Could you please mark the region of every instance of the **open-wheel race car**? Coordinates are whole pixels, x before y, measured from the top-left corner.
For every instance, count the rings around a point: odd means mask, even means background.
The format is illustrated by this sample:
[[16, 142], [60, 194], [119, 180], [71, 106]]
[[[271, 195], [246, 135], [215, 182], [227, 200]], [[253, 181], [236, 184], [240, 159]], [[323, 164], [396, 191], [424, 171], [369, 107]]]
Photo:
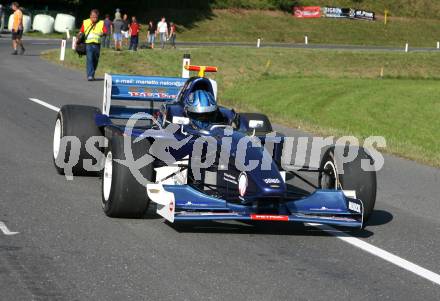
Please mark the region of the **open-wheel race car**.
[[[58, 113], [55, 125], [53, 151], [55, 167], [60, 174], [76, 176], [102, 176], [102, 207], [106, 215], [112, 217], [141, 218], [153, 202], [157, 204], [157, 213], [170, 222], [212, 220], [252, 220], [327, 224], [361, 228], [373, 210], [376, 197], [376, 174], [374, 170], [364, 170], [363, 163], [375, 164], [372, 158], [364, 148], [353, 146], [331, 146], [323, 154], [319, 168], [288, 169], [282, 162], [284, 135], [272, 131], [272, 126], [266, 115], [255, 113], [238, 113], [233, 110], [217, 105], [217, 83], [205, 76], [205, 72], [216, 72], [216, 67], [186, 66], [193, 71], [199, 71], [199, 75], [188, 79], [183, 78], [113, 75], [105, 75], [103, 108], [75, 105], [64, 105]], [[291, 174], [311, 185], [299, 172], [310, 172], [318, 175], [319, 183], [312, 193], [293, 187], [285, 182]], [[357, 157], [349, 162], [339, 159], [348, 148], [356, 148]]]

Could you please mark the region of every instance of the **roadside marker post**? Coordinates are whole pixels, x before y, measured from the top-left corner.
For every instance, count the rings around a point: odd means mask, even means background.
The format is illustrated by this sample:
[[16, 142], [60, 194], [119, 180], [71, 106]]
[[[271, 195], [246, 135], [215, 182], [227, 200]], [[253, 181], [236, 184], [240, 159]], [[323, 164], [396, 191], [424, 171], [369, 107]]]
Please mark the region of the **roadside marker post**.
[[63, 39], [61, 42], [60, 60], [61, 61], [65, 62], [64, 61], [65, 57], [66, 44], [66, 40]]
[[305, 45], [308, 45], [308, 37], [306, 34], [305, 39]]
[[191, 61], [191, 57], [190, 54], [184, 54], [183, 58], [182, 69], [182, 78], [190, 78], [190, 71], [185, 68], [185, 66], [189, 66]]
[[74, 37], [72, 37], [72, 50], [75, 50], [76, 48], [77, 39], [74, 35]]
[[405, 45], [405, 52], [408, 53], [409, 49], [409, 45], [407, 42]]
[[387, 20], [389, 11], [386, 9], [385, 8], [384, 15], [384, 25], [388, 24], [387, 23]]
[[257, 40], [257, 48], [260, 48], [261, 44], [261, 40], [259, 37]]
[[437, 41], [437, 49], [440, 49], [440, 41]]

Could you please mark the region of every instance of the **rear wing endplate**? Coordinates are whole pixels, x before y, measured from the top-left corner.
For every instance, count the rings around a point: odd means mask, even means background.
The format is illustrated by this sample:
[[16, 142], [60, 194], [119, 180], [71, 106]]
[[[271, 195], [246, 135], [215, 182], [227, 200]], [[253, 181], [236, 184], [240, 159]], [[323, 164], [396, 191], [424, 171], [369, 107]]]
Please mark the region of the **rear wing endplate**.
[[155, 103], [171, 102], [175, 100], [187, 79], [183, 78], [169, 77], [132, 76], [126, 75], [105, 74], [102, 112], [111, 118], [122, 119], [128, 119], [133, 114], [140, 112], [149, 112], [151, 115], [156, 108]]

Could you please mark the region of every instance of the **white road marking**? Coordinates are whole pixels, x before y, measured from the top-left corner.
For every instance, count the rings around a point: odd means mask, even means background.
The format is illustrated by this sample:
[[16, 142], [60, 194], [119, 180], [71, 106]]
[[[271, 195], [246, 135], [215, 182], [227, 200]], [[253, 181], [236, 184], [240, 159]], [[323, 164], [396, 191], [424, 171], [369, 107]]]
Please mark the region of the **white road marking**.
[[29, 98], [29, 100], [33, 102], [41, 105], [47, 108], [57, 112], [61, 109], [48, 103], [44, 101], [34, 98]]
[[0, 229], [3, 233], [5, 235], [15, 235], [20, 233], [18, 232], [14, 232], [10, 231], [6, 225], [5, 224], [5, 223], [0, 221]]
[[[440, 275], [433, 272], [411, 262], [391, 253], [350, 235], [330, 226], [309, 223], [305, 225], [316, 227], [325, 232], [347, 243], [382, 259], [428, 280], [440, 285]], [[32, 101], [57, 112], [59, 111], [59, 108], [38, 99], [32, 98], [28, 99]], [[7, 227], [2, 223], [0, 221], [0, 229], [5, 230], [1, 226]], [[11, 232], [10, 233], [16, 234], [19, 232]]]
[[433, 272], [411, 262], [366, 242], [360, 239], [354, 237], [337, 229], [330, 226], [324, 225], [313, 224], [309, 223], [307, 225], [316, 227], [325, 232], [347, 243], [382, 259], [419, 276], [440, 285], [440, 275]]

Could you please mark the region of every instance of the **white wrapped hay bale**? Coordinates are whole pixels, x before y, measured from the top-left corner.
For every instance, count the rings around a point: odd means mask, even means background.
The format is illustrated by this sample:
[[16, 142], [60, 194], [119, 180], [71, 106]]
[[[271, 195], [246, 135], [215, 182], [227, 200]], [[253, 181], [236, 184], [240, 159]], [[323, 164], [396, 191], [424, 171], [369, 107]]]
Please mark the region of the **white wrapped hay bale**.
[[8, 30], [11, 31], [12, 31], [13, 23], [13, 15], [12, 13], [9, 17], [8, 24]]
[[70, 15], [64, 14], [57, 14], [55, 21], [54, 28], [56, 32], [62, 33], [66, 32], [66, 28], [67, 29], [70, 31], [74, 30], [75, 28], [75, 17]]
[[23, 15], [23, 19], [24, 33], [29, 32], [31, 29], [31, 17], [27, 15]]
[[[31, 27], [31, 19], [29, 16], [25, 15], [23, 15], [23, 27], [24, 33], [30, 31]], [[14, 17], [13, 14], [11, 14], [8, 21], [8, 30], [11, 31], [12, 31]]]
[[44, 34], [48, 34], [53, 33], [54, 29], [54, 24], [55, 20], [52, 16], [41, 14], [39, 14], [34, 17], [33, 26], [33, 30], [42, 32]]

